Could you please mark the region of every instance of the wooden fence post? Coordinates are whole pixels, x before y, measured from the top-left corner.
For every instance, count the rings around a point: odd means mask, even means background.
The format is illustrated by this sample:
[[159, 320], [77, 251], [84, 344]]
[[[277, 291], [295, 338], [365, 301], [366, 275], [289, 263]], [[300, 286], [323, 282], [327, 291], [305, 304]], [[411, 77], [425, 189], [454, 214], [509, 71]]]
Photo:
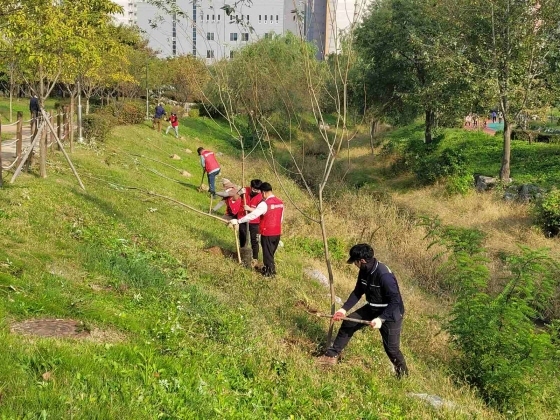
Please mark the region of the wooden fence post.
[[[54, 139], [55, 135], [55, 133], [54, 133], [49, 130], [48, 132], [51, 143], [51, 150], [54, 151], [56, 142]], [[54, 127], [54, 112], [52, 109], [49, 113], [49, 118], [52, 126], [53, 125]]]
[[41, 130], [39, 142], [40, 148], [40, 176], [43, 178], [47, 178], [46, 167], [47, 143], [49, 136], [48, 130], [44, 129], [46, 127], [46, 123], [45, 119], [48, 119], [49, 117], [47, 113], [43, 113], [42, 123], [43, 129]]
[[16, 158], [17, 162], [16, 166], [19, 165], [21, 159], [22, 151], [22, 136], [23, 126], [22, 128], [23, 120], [23, 113], [20, 111], [18, 111], [17, 114], [16, 136]]
[[73, 151], [73, 147], [74, 129], [73, 125], [74, 113], [74, 95], [71, 94], [70, 108], [69, 117], [69, 135], [70, 149], [70, 153], [74, 152]]
[[68, 107], [64, 105], [63, 110], [62, 120], [63, 122], [63, 130], [64, 142], [67, 142], [69, 134], [68, 133]]
[[[61, 140], [62, 142], [62, 136], [61, 138], [62, 133], [61, 120], [61, 114], [60, 112], [61, 108], [58, 108], [57, 113], [56, 120], [57, 118], [56, 124], [57, 122], [57, 135], [60, 141]], [[56, 150], [60, 150], [60, 146], [58, 144], [58, 142], [56, 142]]]

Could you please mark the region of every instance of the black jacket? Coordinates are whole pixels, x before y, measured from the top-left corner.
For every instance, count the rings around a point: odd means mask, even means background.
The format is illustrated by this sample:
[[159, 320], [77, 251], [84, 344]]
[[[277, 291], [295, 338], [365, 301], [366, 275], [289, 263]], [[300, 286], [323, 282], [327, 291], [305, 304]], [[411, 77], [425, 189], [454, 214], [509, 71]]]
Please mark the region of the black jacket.
[[365, 293], [367, 302], [387, 304], [387, 306], [378, 310], [384, 310], [378, 317], [388, 321], [396, 321], [404, 314], [405, 310], [396, 277], [386, 265], [373, 258], [359, 271], [357, 282], [355, 288], [342, 307], [346, 311], [352, 308], [361, 298]]
[[30, 112], [37, 112], [40, 110], [38, 98], [34, 97], [31, 97], [30, 100], [29, 108]]

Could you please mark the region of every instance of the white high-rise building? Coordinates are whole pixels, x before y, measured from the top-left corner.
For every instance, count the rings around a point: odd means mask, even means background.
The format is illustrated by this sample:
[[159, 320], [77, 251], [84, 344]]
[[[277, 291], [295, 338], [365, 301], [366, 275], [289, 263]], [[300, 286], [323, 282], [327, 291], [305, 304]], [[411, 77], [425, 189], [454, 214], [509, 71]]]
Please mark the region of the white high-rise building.
[[212, 61], [232, 57], [237, 49], [255, 40], [274, 34], [283, 34], [291, 32], [314, 43], [317, 48], [317, 57], [322, 60], [326, 55], [339, 52], [344, 34], [354, 25], [360, 22], [373, 0], [256, 0], [238, 3], [237, 8], [228, 15], [225, 9], [233, 4], [230, 0], [175, 0], [167, 2], [167, 10], [163, 10], [145, 1], [134, 1], [130, 0], [126, 3], [134, 3], [133, 15], [134, 21], [148, 38], [149, 44], [162, 57], [166, 57], [189, 54]]
[[227, 0], [175, 0], [177, 9], [170, 9], [167, 13], [146, 2], [137, 1], [137, 24], [146, 35], [150, 46], [159, 52], [162, 57], [190, 54], [212, 61], [232, 57], [237, 49], [255, 40], [274, 34], [282, 34], [289, 32], [303, 36], [304, 32], [301, 21], [293, 11], [298, 7], [305, 10], [305, 0], [255, 0], [251, 3], [239, 4], [236, 10], [228, 15], [223, 7], [232, 3]]
[[123, 7], [123, 14], [114, 15], [115, 22], [118, 24], [132, 25], [136, 24], [137, 18], [137, 8], [136, 6], [137, 0], [113, 0], [113, 2]]

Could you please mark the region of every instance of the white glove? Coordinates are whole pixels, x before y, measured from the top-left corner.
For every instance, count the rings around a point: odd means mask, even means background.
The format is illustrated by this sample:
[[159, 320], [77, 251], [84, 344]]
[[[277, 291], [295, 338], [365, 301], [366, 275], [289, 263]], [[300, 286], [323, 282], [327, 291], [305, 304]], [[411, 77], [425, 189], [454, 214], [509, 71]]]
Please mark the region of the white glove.
[[381, 328], [383, 321], [380, 317], [373, 319], [371, 322], [371, 327], [377, 329]]
[[346, 310], [342, 309], [337, 310], [333, 316], [333, 320], [337, 321], [343, 318], [346, 314]]
[[229, 225], [233, 226], [238, 225], [238, 220], [236, 219], [232, 219], [229, 221]]
[[253, 208], [252, 207], [248, 205], [244, 205], [244, 210], [249, 212], [253, 210]]

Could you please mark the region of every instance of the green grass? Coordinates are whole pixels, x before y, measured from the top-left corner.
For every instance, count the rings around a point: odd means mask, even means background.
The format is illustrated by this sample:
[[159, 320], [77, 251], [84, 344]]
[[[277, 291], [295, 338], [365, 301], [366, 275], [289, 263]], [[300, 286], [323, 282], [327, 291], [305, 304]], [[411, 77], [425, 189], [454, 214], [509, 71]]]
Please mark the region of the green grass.
[[[368, 339], [370, 333], [358, 334], [348, 354], [349, 363], [342, 363], [334, 374], [315, 368], [313, 354], [324, 341], [326, 322], [308, 317], [296, 304], [303, 298], [318, 306], [327, 305], [326, 291], [316, 284], [301, 281], [301, 249], [316, 255], [316, 243], [302, 240], [293, 252], [286, 248], [277, 254], [282, 274], [272, 283], [238, 266], [237, 262], [202, 251], [210, 245], [235, 250], [231, 231], [221, 224], [167, 202], [117, 185], [135, 186], [167, 195], [204, 210], [209, 205], [207, 196], [196, 192], [200, 171], [197, 153], [185, 154], [185, 148], [208, 147], [228, 155], [236, 155], [226, 126], [204, 118], [181, 120], [182, 140], [156, 134], [146, 126], [117, 127], [107, 144], [77, 147], [72, 159], [88, 190], [82, 192], [61, 154], [49, 155], [47, 179], [39, 179], [36, 168], [0, 190], [0, 319], [0, 419], [74, 418], [197, 419], [221, 418], [242, 419], [254, 418], [349, 419], [461, 418], [469, 414], [438, 412], [405, 395], [422, 384], [420, 379], [400, 383], [392, 378], [379, 340]], [[104, 332], [94, 340], [84, 341], [25, 337], [10, 333], [10, 323], [31, 318], [68, 318], [82, 321], [88, 330]], [[177, 170], [131, 154], [151, 156], [194, 174], [190, 179], [182, 178]], [[224, 176], [239, 179], [234, 158], [223, 156]], [[182, 157], [181, 162], [168, 159], [174, 152]]]
[[[511, 144], [511, 158], [510, 162], [511, 176], [515, 184], [532, 183], [547, 188], [560, 185], [560, 144], [546, 143], [531, 143], [513, 140]], [[501, 135], [491, 136], [481, 132], [477, 132], [460, 129], [446, 129], [442, 131], [444, 136], [437, 146], [438, 151], [448, 148], [460, 151], [465, 156], [469, 173], [477, 173], [489, 176], [498, 176], [500, 171], [503, 148], [503, 139]], [[393, 183], [395, 174], [390, 172], [380, 176], [379, 163], [383, 161], [383, 154], [377, 161], [377, 165], [356, 164], [356, 170], [348, 174], [348, 181], [355, 184], [375, 183], [380, 184]], [[391, 154], [391, 147], [402, 147], [412, 140], [423, 140], [423, 124], [414, 124], [396, 129], [388, 133], [384, 138], [390, 142], [384, 147], [387, 154]], [[415, 184], [407, 180], [401, 185], [403, 190], [415, 188]], [[356, 141], [357, 146], [364, 146], [369, 140]]]

